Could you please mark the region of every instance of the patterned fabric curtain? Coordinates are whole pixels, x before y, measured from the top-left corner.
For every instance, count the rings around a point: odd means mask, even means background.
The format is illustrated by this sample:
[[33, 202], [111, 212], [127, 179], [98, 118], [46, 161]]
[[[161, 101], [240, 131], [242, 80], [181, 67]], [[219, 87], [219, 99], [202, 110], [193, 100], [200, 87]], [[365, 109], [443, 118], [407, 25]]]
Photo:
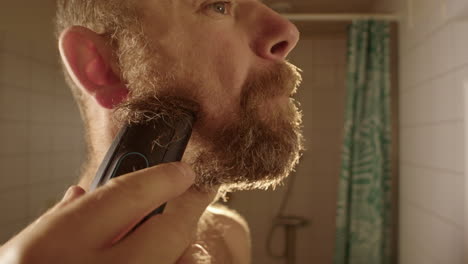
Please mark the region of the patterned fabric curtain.
[[369, 21], [354, 21], [349, 29], [348, 52], [347, 97], [346, 101], [344, 139], [342, 154], [342, 166], [340, 174], [339, 191], [337, 210], [337, 226], [335, 256], [334, 264], [386, 264], [392, 262], [391, 249], [391, 197], [391, 121], [390, 88], [390, 65], [389, 22]]

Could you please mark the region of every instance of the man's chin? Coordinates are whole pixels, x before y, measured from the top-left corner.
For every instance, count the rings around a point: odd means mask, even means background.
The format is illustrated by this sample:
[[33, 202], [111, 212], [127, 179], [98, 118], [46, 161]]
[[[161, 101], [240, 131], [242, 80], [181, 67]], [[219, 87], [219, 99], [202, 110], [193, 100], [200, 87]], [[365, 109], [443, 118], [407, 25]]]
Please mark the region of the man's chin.
[[283, 116], [282, 121], [276, 120], [274, 127], [266, 125], [264, 121], [247, 117], [238, 124], [225, 128], [217, 133], [213, 138], [203, 141], [203, 144], [199, 144], [191, 163], [198, 176], [196, 180], [196, 186], [203, 190], [209, 190], [216, 186], [221, 185], [223, 190], [230, 191], [274, 188], [288, 176], [297, 164], [302, 150], [302, 137], [299, 123]]
[[[266, 74], [251, 77], [244, 88], [241, 100], [241, 107], [236, 118], [231, 118], [230, 123], [212, 132], [208, 138], [201, 134], [195, 135], [194, 139], [198, 142], [198, 147], [192, 161], [193, 168], [197, 174], [196, 185], [201, 189], [210, 189], [214, 186], [220, 186], [227, 191], [275, 188], [279, 184], [291, 173], [298, 162], [303, 148], [303, 138], [301, 130], [302, 115], [298, 109], [297, 102], [289, 96], [291, 91], [300, 83], [300, 76], [297, 68], [286, 64], [277, 65], [276, 70], [266, 72]], [[283, 91], [288, 91], [287, 96]]]

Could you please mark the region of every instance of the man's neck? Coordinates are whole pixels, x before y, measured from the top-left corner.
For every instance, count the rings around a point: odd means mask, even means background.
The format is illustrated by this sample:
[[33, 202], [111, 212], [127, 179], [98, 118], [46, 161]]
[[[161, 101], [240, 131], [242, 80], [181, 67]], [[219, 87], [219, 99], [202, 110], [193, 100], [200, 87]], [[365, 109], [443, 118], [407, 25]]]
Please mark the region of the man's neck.
[[87, 191], [88, 191], [91, 184], [94, 178], [96, 173], [99, 166], [99, 162], [97, 162], [97, 160], [101, 160], [103, 159], [90, 158], [89, 159], [83, 166], [81, 172], [80, 179], [78, 185]]
[[87, 191], [93, 180], [99, 166], [107, 152], [114, 138], [117, 134], [119, 129], [115, 124], [111, 122], [111, 111], [94, 108], [88, 110], [94, 113], [90, 121], [87, 133], [88, 155], [86, 162], [83, 164], [82, 171], [80, 178], [79, 185]]

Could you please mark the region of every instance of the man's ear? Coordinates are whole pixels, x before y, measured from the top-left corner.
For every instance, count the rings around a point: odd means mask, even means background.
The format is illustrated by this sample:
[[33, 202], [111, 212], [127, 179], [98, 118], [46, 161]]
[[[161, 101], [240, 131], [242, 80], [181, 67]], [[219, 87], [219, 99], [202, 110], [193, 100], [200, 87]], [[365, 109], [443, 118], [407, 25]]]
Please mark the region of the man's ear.
[[106, 38], [84, 27], [77, 26], [73, 26], [64, 31], [60, 36], [59, 41], [59, 46], [61, 57], [69, 73], [75, 84], [88, 94], [93, 97], [100, 106], [107, 109], [111, 109], [124, 100], [128, 94], [128, 90], [120, 78], [120, 73], [110, 47]]

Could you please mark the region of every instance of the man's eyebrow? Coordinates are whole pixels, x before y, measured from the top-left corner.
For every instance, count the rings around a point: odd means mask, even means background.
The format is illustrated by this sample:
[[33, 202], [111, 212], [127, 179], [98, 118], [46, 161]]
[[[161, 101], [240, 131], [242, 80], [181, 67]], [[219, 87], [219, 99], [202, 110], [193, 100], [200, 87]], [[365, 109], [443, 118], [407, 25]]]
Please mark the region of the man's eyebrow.
[[190, 4], [195, 7], [196, 7], [203, 1], [205, 0], [187, 0], [192, 3]]

